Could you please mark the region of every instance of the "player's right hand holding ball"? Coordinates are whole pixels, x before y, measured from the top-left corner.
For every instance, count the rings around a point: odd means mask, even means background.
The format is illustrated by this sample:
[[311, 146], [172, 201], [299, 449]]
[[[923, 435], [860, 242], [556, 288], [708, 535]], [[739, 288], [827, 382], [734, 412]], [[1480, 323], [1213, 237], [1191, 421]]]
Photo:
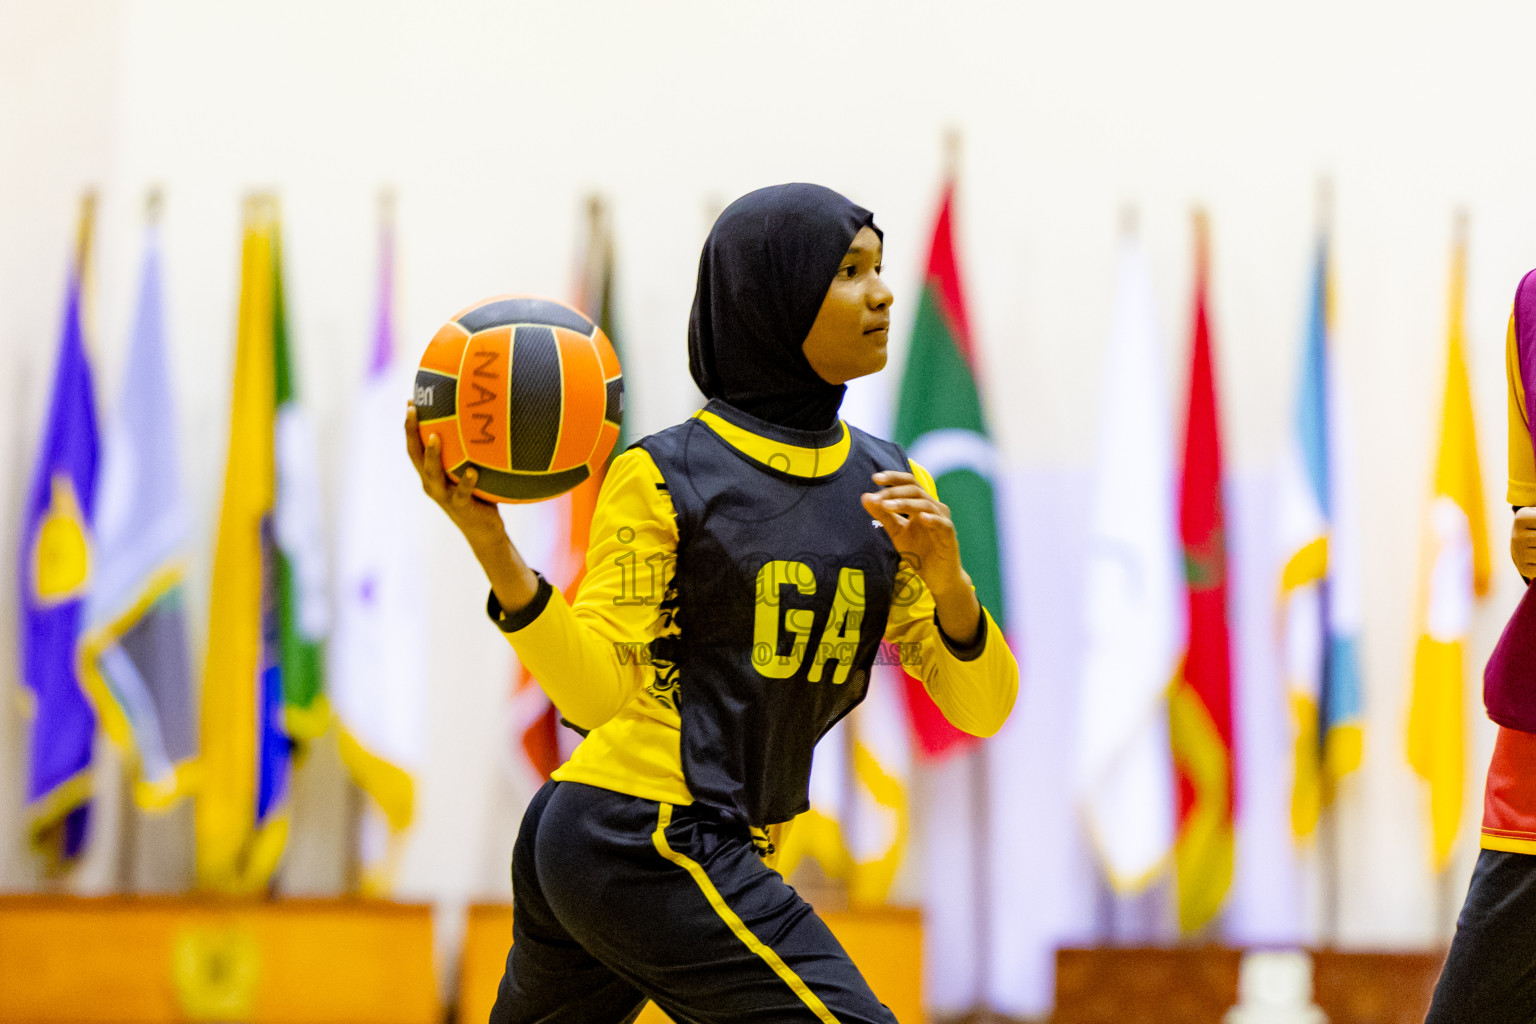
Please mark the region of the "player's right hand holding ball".
[[456, 484], [448, 478], [441, 460], [441, 442], [436, 434], [431, 434], [423, 446], [418, 426], [417, 413], [414, 403], [408, 403], [405, 424], [406, 444], [409, 456], [420, 478], [423, 489], [447, 514], [474, 548], [495, 543], [497, 539], [505, 537], [504, 525], [494, 504], [478, 498], [473, 493], [477, 475], [475, 468], [467, 469]]
[[436, 434], [430, 434], [424, 446], [421, 439], [414, 402], [408, 404], [405, 422], [406, 447], [426, 494], [440, 506], [464, 536], [484, 569], [500, 604], [508, 612], [521, 608], [532, 600], [538, 588], [538, 578], [511, 543], [496, 505], [477, 497], [474, 492], [479, 473], [472, 467], [465, 469], [457, 483], [450, 480], [442, 464], [440, 440]]

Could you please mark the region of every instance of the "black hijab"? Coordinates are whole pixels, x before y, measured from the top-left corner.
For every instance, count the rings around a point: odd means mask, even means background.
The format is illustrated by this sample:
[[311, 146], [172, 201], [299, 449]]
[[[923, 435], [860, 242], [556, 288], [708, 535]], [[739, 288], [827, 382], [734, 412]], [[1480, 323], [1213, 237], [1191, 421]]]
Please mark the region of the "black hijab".
[[689, 328], [689, 369], [701, 392], [769, 422], [801, 430], [819, 430], [832, 426], [846, 388], [821, 379], [801, 350], [841, 262], [856, 234], [867, 225], [879, 233], [871, 213], [828, 188], [802, 182], [761, 188], [736, 200], [721, 213], [703, 246]]

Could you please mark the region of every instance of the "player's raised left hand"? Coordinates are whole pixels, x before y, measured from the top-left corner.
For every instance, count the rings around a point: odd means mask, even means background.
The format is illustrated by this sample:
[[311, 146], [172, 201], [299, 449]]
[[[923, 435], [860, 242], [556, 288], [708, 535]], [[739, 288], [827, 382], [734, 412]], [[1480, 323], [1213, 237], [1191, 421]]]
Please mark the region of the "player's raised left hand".
[[882, 470], [871, 477], [881, 490], [861, 496], [863, 507], [886, 531], [898, 552], [915, 570], [934, 597], [941, 626], [952, 639], [964, 643], [974, 638], [979, 625], [980, 607], [972, 588], [972, 581], [962, 566], [955, 529], [948, 506], [926, 491], [911, 473]]

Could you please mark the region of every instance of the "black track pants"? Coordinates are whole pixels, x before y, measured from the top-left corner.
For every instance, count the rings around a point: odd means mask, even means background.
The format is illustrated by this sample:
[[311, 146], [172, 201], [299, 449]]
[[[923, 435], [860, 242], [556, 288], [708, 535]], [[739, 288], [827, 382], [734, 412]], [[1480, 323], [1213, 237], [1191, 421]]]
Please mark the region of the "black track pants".
[[630, 1021], [651, 998], [679, 1024], [814, 1022], [821, 1024], [894, 1024], [896, 1018], [875, 997], [838, 942], [813, 911], [759, 856], [747, 829], [698, 806], [674, 807], [580, 784], [549, 782], [537, 793], [525, 815], [513, 853], [514, 941], [491, 1020], [495, 1024], [619, 1024]]
[[1478, 860], [1445, 967], [1438, 982], [1426, 1024], [1531, 1024], [1536, 1021], [1536, 855], [1482, 850]]

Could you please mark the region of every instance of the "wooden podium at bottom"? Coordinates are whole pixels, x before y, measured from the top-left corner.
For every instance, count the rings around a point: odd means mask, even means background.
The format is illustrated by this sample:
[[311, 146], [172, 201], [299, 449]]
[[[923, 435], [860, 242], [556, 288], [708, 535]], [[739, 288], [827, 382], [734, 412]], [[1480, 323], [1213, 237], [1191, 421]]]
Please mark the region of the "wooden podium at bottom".
[[[901, 1024], [920, 1024], [924, 1020], [921, 995], [922, 961], [922, 921], [918, 910], [882, 909], [878, 910], [829, 912], [820, 914], [867, 979], [877, 996], [889, 1006]], [[504, 904], [484, 904], [470, 907], [462, 955], [458, 1020], [471, 1024], [488, 1020], [512, 938], [512, 908]], [[639, 1024], [662, 1024], [669, 1019], [650, 1003], [639, 1018]]]
[[[1108, 947], [1059, 950], [1057, 956], [1056, 1009], [1052, 1024], [1218, 1024], [1238, 1000], [1242, 950], [1213, 946], [1197, 947], [1141, 948]], [[1445, 951], [1387, 953], [1307, 950], [1311, 962], [1313, 1000], [1332, 1024], [1422, 1024], [1445, 956]]]
[[189, 1021], [243, 1021], [252, 1024], [439, 1024], [442, 1015], [434, 976], [431, 907], [360, 899], [271, 901], [197, 898], [0, 896], [0, 1024], [176, 1024]]

